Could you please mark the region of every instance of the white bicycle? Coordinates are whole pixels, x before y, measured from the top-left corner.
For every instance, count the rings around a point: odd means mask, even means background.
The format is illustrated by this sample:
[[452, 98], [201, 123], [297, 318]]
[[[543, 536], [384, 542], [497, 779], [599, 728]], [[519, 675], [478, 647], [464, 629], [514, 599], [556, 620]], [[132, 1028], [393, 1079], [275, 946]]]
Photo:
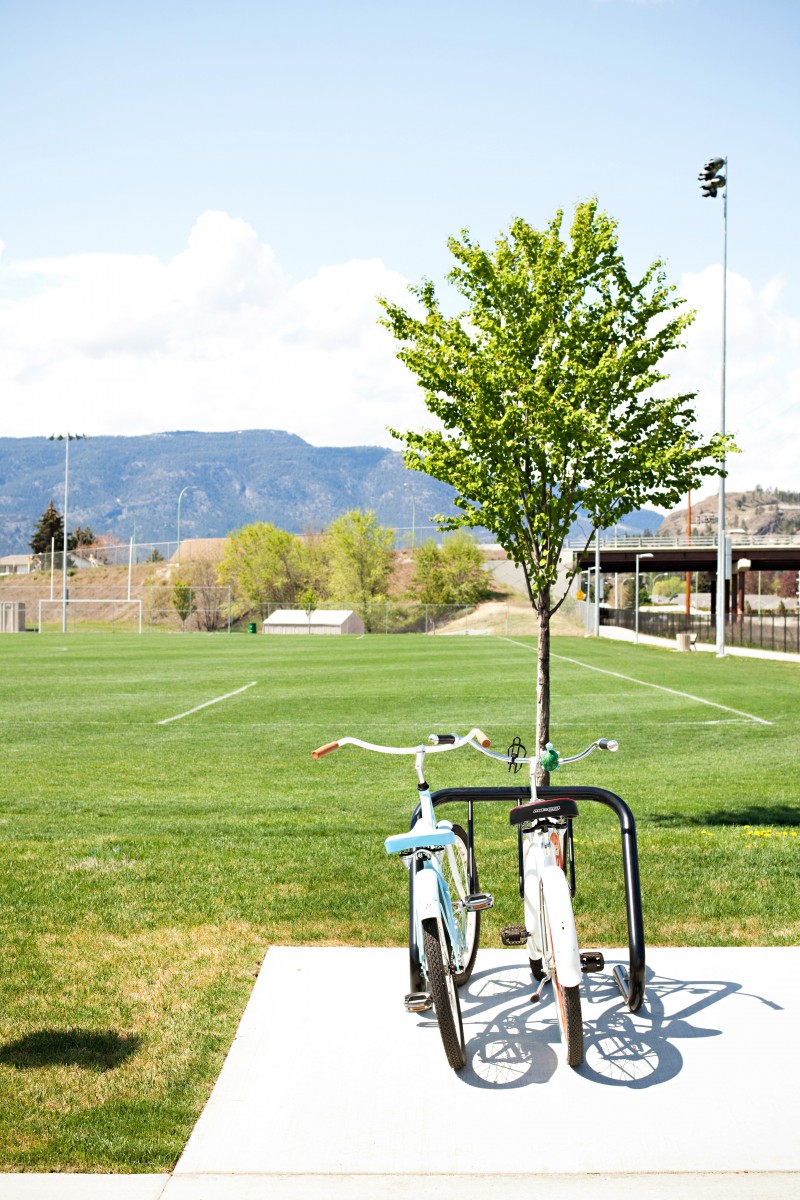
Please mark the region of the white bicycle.
[[[514, 771], [527, 763], [530, 771], [531, 800], [510, 809], [509, 822], [519, 830], [521, 845], [521, 888], [524, 905], [525, 925], [507, 925], [500, 935], [506, 946], [526, 945], [530, 968], [535, 979], [542, 984], [551, 982], [566, 1063], [573, 1067], [580, 1065], [584, 1056], [584, 1039], [580, 994], [581, 977], [584, 972], [602, 970], [605, 964], [600, 951], [579, 951], [572, 905], [574, 890], [574, 866], [572, 822], [578, 815], [578, 805], [570, 798], [541, 800], [537, 796], [535, 774], [537, 764], [549, 771], [584, 758], [597, 749], [615, 752], [618, 748], [618, 742], [603, 737], [577, 755], [561, 758], [549, 743], [540, 756], [525, 757], [525, 749], [517, 741], [504, 756], [472, 741], [471, 745], [485, 755], [506, 763]], [[541, 986], [531, 998], [535, 1003], [541, 998]]]

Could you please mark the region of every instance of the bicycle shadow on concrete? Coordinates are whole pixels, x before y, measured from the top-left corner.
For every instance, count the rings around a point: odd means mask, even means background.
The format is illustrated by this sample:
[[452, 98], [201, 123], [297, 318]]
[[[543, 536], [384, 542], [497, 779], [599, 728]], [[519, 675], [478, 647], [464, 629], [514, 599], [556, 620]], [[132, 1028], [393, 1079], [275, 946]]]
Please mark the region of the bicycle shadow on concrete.
[[[663, 1084], [679, 1075], [685, 1063], [678, 1042], [725, 1036], [723, 1029], [697, 1022], [697, 1017], [719, 1003], [738, 997], [753, 1000], [771, 1009], [782, 1010], [782, 1005], [745, 991], [739, 982], [716, 980], [676, 980], [647, 969], [645, 1002], [636, 1014], [629, 1011], [609, 973], [615, 962], [607, 960], [606, 973], [584, 975], [582, 999], [586, 1059], [575, 1073], [593, 1084], [641, 1090]], [[538, 1003], [530, 1002], [537, 985], [526, 967], [498, 967], [474, 974], [469, 984], [460, 991], [468, 1062], [458, 1079], [473, 1087], [503, 1090], [547, 1083], [562, 1059], [561, 1041], [552, 987], [545, 983]]]

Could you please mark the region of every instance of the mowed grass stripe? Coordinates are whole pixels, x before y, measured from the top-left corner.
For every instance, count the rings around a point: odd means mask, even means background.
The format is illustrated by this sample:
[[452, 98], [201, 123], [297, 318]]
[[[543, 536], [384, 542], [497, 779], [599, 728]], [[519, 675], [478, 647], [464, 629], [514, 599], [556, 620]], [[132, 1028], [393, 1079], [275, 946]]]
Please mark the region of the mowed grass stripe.
[[[0, 984], [0, 1167], [7, 1170], [165, 1171], [179, 1155], [220, 1067], [269, 944], [402, 945], [407, 933], [407, 876], [383, 851], [384, 836], [407, 827], [416, 792], [412, 765], [348, 748], [317, 763], [309, 757], [314, 746], [349, 733], [382, 743], [413, 744], [432, 731], [482, 726], [501, 749], [518, 733], [530, 747], [535, 713], [535, 659], [518, 646], [480, 637], [371, 636], [363, 638], [50, 635], [4, 639], [0, 694], [5, 749], [0, 797], [0, 937], [5, 962]], [[694, 702], [553, 660], [553, 735], [565, 754], [604, 734], [620, 739], [618, 756], [594, 756], [557, 777], [610, 788], [629, 801], [638, 823], [647, 941], [653, 944], [798, 944], [796, 900], [800, 718], [796, 666], [677, 654], [558, 638], [555, 653], [763, 714], [781, 725], [698, 723]], [[577, 915], [583, 945], [626, 944], [618, 833], [612, 814], [586, 804], [577, 823]], [[499, 927], [520, 919], [515, 846], [503, 806], [485, 806], [476, 813], [480, 882], [498, 897], [484, 924], [485, 945], [499, 944]], [[432, 786], [513, 782], [498, 766], [467, 750], [429, 760]], [[231, 680], [258, 678], [260, 687], [158, 729], [156, 720], [231, 690]]]

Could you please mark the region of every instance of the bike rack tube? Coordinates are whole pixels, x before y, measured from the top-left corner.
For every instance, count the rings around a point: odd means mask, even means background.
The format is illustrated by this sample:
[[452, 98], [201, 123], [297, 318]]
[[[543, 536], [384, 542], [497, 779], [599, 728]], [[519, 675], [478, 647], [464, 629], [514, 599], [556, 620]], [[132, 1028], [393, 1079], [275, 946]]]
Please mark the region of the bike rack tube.
[[[605, 789], [582, 786], [537, 787], [538, 798], [543, 801], [564, 797], [580, 802], [589, 801], [602, 804], [615, 811], [620, 825], [629, 950], [629, 967], [615, 966], [613, 972], [615, 982], [631, 1012], [636, 1012], [643, 1002], [645, 991], [645, 946], [635, 822], [629, 806], [617, 795]], [[530, 787], [478, 787], [446, 788], [432, 794], [433, 807], [451, 803], [466, 803], [468, 807], [468, 833], [470, 876], [470, 888], [474, 891], [473, 803], [478, 802], [503, 803], [510, 807], [530, 800]], [[409, 942], [411, 991], [419, 991], [423, 987], [413, 918], [415, 869], [410, 870]], [[421, 811], [419, 805], [412, 814], [411, 829], [419, 818]]]

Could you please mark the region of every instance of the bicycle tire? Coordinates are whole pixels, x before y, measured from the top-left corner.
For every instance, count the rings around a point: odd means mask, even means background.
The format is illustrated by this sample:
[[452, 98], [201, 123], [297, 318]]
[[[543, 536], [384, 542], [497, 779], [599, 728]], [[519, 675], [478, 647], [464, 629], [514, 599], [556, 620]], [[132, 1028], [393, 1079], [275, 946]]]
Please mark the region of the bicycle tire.
[[429, 984], [440, 1033], [448, 1062], [452, 1069], [461, 1071], [466, 1061], [463, 1028], [458, 992], [451, 968], [449, 948], [439, 920], [435, 918], [428, 918], [422, 921], [423, 944]]
[[[456, 984], [459, 988], [467, 983], [473, 970], [478, 949], [480, 934], [480, 912], [471, 912], [458, 906], [457, 902], [461, 893], [452, 878], [452, 870], [449, 854], [445, 852], [442, 863], [443, 873], [450, 892], [454, 916], [463, 940], [463, 969], [454, 976]], [[461, 826], [453, 824], [452, 829], [457, 839], [453, 848], [456, 864], [456, 868], [459, 872], [461, 889], [465, 895], [480, 890], [478, 881], [477, 864], [474, 873], [474, 887], [470, 889], [468, 875], [468, 841], [467, 834]]]
[[580, 1065], [584, 1058], [584, 1034], [579, 985], [565, 986], [559, 981], [557, 960], [553, 948], [553, 941], [546, 897], [543, 890], [541, 896], [543, 927], [548, 943], [548, 958], [552, 965], [551, 981], [564, 1056], [568, 1066], [575, 1068]]

